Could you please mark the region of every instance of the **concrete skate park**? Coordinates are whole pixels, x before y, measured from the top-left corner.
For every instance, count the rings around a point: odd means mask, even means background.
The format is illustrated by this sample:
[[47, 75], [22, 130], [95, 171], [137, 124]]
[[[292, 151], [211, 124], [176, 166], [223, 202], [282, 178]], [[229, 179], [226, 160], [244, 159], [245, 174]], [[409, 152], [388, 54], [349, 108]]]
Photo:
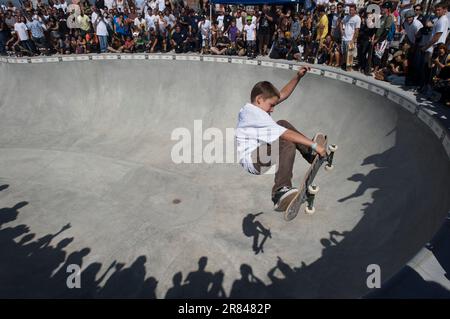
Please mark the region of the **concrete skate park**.
[[[401, 89], [357, 75], [317, 66], [304, 78], [288, 100], [277, 106], [273, 116], [275, 120], [286, 119], [311, 138], [318, 131], [328, 134], [328, 142], [338, 144], [333, 171], [320, 170], [315, 180], [320, 189], [315, 201], [316, 214], [306, 216], [302, 209], [296, 219], [286, 222], [280, 213], [274, 211], [270, 197], [273, 175], [252, 176], [235, 163], [174, 163], [171, 155], [175, 143], [172, 134], [179, 127], [194, 133], [194, 120], [202, 120], [202, 132], [214, 127], [223, 132], [236, 126], [239, 109], [248, 101], [251, 89], [256, 82], [267, 79], [280, 88], [293, 77], [300, 64], [281, 61], [182, 55], [141, 55], [135, 54], [56, 57], [27, 59], [3, 58], [0, 63], [0, 247], [2, 258], [0, 270], [0, 297], [5, 298], [167, 298], [227, 297], [245, 298], [450, 297], [450, 267], [448, 214], [450, 207], [450, 141], [446, 119]], [[382, 289], [370, 289], [367, 284], [368, 265], [379, 265]], [[68, 289], [69, 265], [79, 265], [81, 288]], [[298, 185], [309, 165], [297, 155], [293, 183]], [[249, 233], [257, 225], [270, 229], [271, 237]], [[192, 159], [203, 152], [209, 141], [204, 140], [202, 149], [192, 149]], [[264, 243], [257, 255], [252, 249], [253, 242]]]

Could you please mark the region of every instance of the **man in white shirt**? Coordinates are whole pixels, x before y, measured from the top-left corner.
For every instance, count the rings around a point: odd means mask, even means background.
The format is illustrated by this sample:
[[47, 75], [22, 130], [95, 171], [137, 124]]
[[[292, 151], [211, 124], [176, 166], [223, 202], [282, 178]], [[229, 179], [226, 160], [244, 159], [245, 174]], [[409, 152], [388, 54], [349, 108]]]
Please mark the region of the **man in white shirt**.
[[423, 47], [423, 50], [432, 53], [434, 48], [436, 48], [439, 43], [445, 43], [448, 33], [449, 25], [449, 21], [447, 17], [447, 7], [443, 3], [435, 4], [435, 13], [438, 18], [438, 20], [434, 23], [432, 31], [431, 39], [429, 43]]
[[108, 44], [108, 33], [107, 22], [102, 14], [99, 14], [94, 24], [96, 31], [96, 36], [97, 34], [99, 40], [100, 50], [101, 53], [105, 53], [107, 52]]
[[247, 54], [248, 58], [255, 58], [256, 56], [256, 25], [252, 23], [252, 17], [248, 16], [247, 17], [247, 23], [244, 28], [244, 39], [246, 40], [247, 46]]
[[344, 10], [346, 14], [349, 14], [350, 12], [350, 7], [351, 5], [355, 5], [356, 7], [357, 0], [344, 0], [345, 7]]
[[325, 8], [326, 9], [328, 8], [329, 4], [329, 0], [317, 0], [316, 3], [317, 7], [321, 7], [320, 6]]
[[66, 2], [64, 1], [66, 0], [60, 0], [59, 3], [54, 4], [54, 8], [58, 9], [57, 10], [61, 9], [65, 12], [63, 13], [67, 13], [67, 10], [68, 6]]
[[244, 24], [244, 19], [241, 14], [241, 10], [238, 10], [236, 13], [235, 17], [236, 21], [236, 26], [239, 31], [239, 32], [243, 32]]
[[219, 12], [221, 13], [217, 16], [218, 28], [220, 31], [224, 31], [224, 17], [225, 17], [223, 12]]
[[414, 13], [413, 7], [416, 1], [417, 0], [400, 0], [400, 2], [397, 9], [399, 10], [398, 24], [401, 25], [403, 25], [403, 23], [406, 18], [405, 16], [406, 12], [411, 11], [413, 11]]
[[146, 26], [147, 30], [145, 31], [149, 31], [151, 29], [156, 29], [155, 22], [157, 22], [157, 15], [156, 17], [153, 13], [153, 10], [150, 8], [149, 7], [145, 16]]
[[157, 0], [158, 8], [159, 12], [163, 12], [164, 11], [166, 7], [165, 6], [165, 0]]
[[421, 22], [417, 19], [415, 18], [415, 14], [413, 10], [410, 10], [406, 12], [404, 17], [403, 28], [406, 34], [408, 42], [413, 46], [416, 42], [416, 37], [418, 32], [423, 26]]
[[204, 16], [206, 17], [201, 17], [201, 19], [198, 25], [198, 27], [200, 31], [202, 39], [202, 53], [205, 54], [210, 44], [209, 42], [210, 36], [211, 23], [209, 19], [209, 16]]
[[436, 16], [438, 17], [438, 20], [434, 23], [431, 34], [431, 40], [420, 49], [425, 53], [424, 61], [426, 66], [423, 72], [425, 81], [421, 89], [421, 93], [427, 94], [431, 92], [431, 81], [432, 61], [437, 57], [438, 53], [437, 46], [443, 42], [445, 44], [448, 33], [449, 23], [447, 16], [447, 7], [444, 3], [439, 3], [434, 6]]
[[34, 45], [30, 39], [29, 33], [29, 29], [26, 24], [26, 18], [23, 16], [21, 16], [18, 21], [14, 24], [14, 30], [17, 34], [20, 41], [20, 45], [23, 47], [32, 54], [37, 52], [36, 51]]
[[353, 51], [356, 47], [356, 43], [358, 36], [359, 31], [361, 24], [361, 19], [356, 13], [356, 6], [353, 4], [349, 5], [350, 14], [344, 17], [342, 21], [341, 27], [342, 33], [342, 41], [341, 48], [347, 70], [350, 71], [352, 70], [353, 58]]
[[116, 5], [116, 1], [114, 0], [104, 0], [105, 7], [109, 10], [110, 10]]
[[256, 84], [251, 91], [251, 102], [240, 109], [236, 133], [237, 150], [240, 164], [250, 173], [258, 175], [272, 171], [272, 166], [276, 165], [274, 185], [272, 189], [272, 199], [276, 210], [282, 211], [286, 209], [290, 202], [299, 191], [291, 186], [292, 172], [297, 149], [309, 163], [313, 160], [312, 150], [323, 156], [327, 153], [325, 149], [299, 132], [288, 122], [284, 120], [276, 122], [270, 117], [275, 106], [289, 97], [301, 79], [310, 68], [306, 67], [301, 67], [295, 76], [280, 91], [267, 81], [263, 81]]

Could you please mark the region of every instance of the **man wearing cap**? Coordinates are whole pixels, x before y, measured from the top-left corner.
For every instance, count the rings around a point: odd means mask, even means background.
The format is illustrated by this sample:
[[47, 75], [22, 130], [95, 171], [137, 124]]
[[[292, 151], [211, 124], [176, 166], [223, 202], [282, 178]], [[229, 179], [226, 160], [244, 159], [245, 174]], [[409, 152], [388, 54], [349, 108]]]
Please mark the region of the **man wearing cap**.
[[391, 13], [393, 7], [392, 2], [388, 1], [383, 3], [382, 8], [382, 14], [379, 21], [380, 25], [375, 35], [373, 42], [375, 49], [373, 58], [375, 67], [376, 72], [379, 68], [387, 58], [389, 43], [390, 39], [388, 39], [392, 32], [393, 27], [395, 27], [394, 18]]
[[244, 28], [244, 35], [247, 45], [247, 56], [250, 58], [255, 58], [256, 56], [256, 25], [252, 23], [252, 16], [247, 16], [247, 24]]
[[421, 22], [416, 18], [413, 10], [410, 10], [405, 13], [404, 17], [404, 21], [402, 25], [405, 31], [406, 35], [405, 42], [409, 43], [410, 47], [407, 58], [408, 60], [408, 71], [407, 71], [405, 83], [407, 86], [416, 85], [418, 82], [417, 76], [420, 71], [418, 68], [419, 60], [418, 62], [419, 56], [416, 49], [417, 47], [416, 39], [420, 30], [424, 27]]
[[399, 25], [401, 26], [406, 18], [405, 14], [409, 11], [413, 11], [413, 7], [416, 1], [417, 0], [400, 0], [400, 1], [397, 8], [399, 11]]

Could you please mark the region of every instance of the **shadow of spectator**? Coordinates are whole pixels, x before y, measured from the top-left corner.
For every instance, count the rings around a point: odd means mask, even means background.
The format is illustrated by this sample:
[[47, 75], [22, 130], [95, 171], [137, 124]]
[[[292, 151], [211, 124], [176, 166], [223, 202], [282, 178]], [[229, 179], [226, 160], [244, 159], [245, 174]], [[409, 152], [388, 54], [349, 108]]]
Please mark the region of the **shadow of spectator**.
[[266, 294], [266, 287], [264, 283], [258, 278], [254, 275], [251, 266], [246, 264], [242, 264], [240, 268], [241, 278], [234, 281], [231, 290], [229, 297], [233, 299], [263, 298]]
[[148, 259], [144, 256], [139, 256], [129, 268], [116, 268], [115, 272], [113, 273], [104, 286], [99, 292], [98, 296], [102, 298], [138, 298], [142, 291], [146, 273], [145, 264]]
[[15, 220], [17, 217], [19, 212], [17, 211], [20, 209], [29, 204], [25, 201], [18, 203], [12, 207], [8, 207], [2, 208], [0, 210], [0, 230], [2, 226], [2, 225]]
[[186, 297], [186, 294], [185, 289], [186, 289], [185, 285], [182, 285], [182, 272], [178, 272], [173, 276], [172, 280], [173, 286], [166, 291], [165, 299], [182, 299]]
[[211, 272], [204, 271], [207, 265], [208, 258], [204, 256], [199, 259], [198, 264], [198, 270], [196, 271], [190, 272], [187, 276], [185, 280], [186, 286], [185, 284], [186, 297], [191, 298], [208, 298], [208, 290], [209, 286], [212, 282], [213, 276]]
[[226, 293], [223, 287], [224, 274], [222, 270], [219, 270], [219, 271], [213, 274], [211, 287], [208, 293], [208, 298], [214, 299], [218, 299], [227, 298]]

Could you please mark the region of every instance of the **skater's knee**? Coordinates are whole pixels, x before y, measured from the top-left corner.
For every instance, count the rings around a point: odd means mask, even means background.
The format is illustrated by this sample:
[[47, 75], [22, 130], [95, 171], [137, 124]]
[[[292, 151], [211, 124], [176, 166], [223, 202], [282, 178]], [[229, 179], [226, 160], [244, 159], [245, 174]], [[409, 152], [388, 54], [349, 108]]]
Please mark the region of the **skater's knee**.
[[279, 120], [278, 119], [277, 124], [286, 128], [289, 128], [293, 126], [286, 120]]

